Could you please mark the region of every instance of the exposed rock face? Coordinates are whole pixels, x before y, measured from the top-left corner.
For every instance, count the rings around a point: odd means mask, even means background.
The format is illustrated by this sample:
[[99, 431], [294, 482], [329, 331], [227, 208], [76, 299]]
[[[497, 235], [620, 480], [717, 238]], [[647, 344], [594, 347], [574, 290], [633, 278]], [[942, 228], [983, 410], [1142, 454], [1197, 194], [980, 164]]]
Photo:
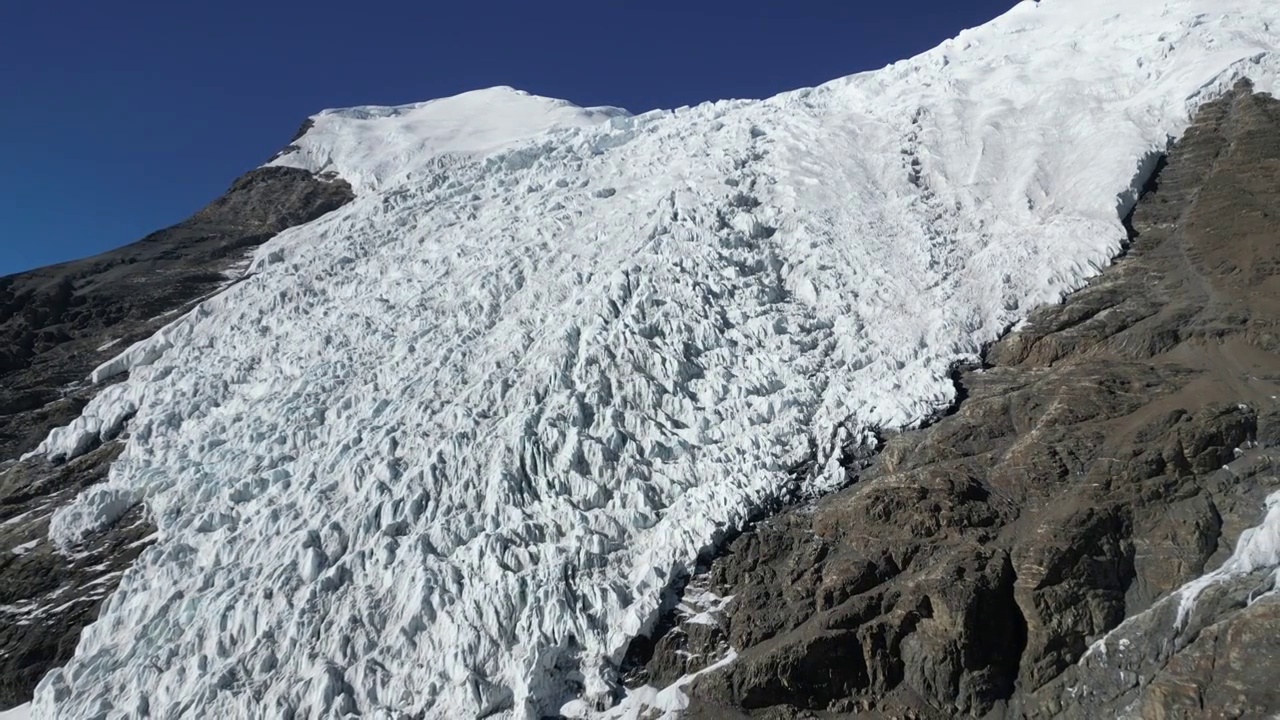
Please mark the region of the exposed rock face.
[[[1237, 717], [1280, 712], [1280, 604], [1273, 598], [1245, 606], [1265, 578], [1257, 575], [1210, 589], [1181, 633], [1175, 631], [1176, 603], [1158, 601], [1224, 562], [1242, 531], [1262, 519], [1262, 498], [1280, 484], [1273, 469], [1280, 434], [1280, 122], [1280, 103], [1244, 85], [1203, 109], [1195, 125], [1177, 145], [1132, 216], [1135, 241], [1126, 257], [1066, 303], [1039, 311], [1024, 327], [988, 350], [985, 367], [959, 374], [963, 399], [956, 412], [924, 430], [895, 436], [853, 488], [763, 523], [728, 546], [702, 580], [716, 596], [731, 597], [713, 625], [680, 623], [653, 642], [653, 655], [632, 679], [662, 686], [723, 656], [728, 646], [740, 653], [734, 662], [689, 683], [690, 717], [923, 717]], [[1128, 623], [1081, 663], [1090, 644], [1128, 618]]]
[[19, 456], [34, 449], [52, 428], [71, 422], [100, 388], [85, 381], [95, 367], [152, 333], [203, 298], [228, 285], [239, 273], [248, 251], [286, 228], [310, 221], [348, 202], [354, 195], [346, 182], [291, 168], [259, 168], [239, 178], [225, 194], [187, 220], [126, 247], [90, 258], [0, 278], [0, 703], [1, 709], [25, 702], [44, 673], [73, 654], [82, 627], [95, 619], [101, 600], [114, 589], [120, 575], [146, 545], [152, 529], [140, 507], [130, 510], [110, 529], [69, 556], [56, 552], [46, 540], [49, 516], [84, 488], [105, 478], [109, 464], [122, 450], [119, 442], [108, 443], [69, 463], [53, 467], [41, 457], [17, 463]]

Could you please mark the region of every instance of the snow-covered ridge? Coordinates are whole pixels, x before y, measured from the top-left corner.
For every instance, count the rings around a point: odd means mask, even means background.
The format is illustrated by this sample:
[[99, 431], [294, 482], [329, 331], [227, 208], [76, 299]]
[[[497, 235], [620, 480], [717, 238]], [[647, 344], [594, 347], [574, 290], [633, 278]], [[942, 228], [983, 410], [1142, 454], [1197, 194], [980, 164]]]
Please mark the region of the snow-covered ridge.
[[[840, 454], [869, 442], [873, 429], [915, 426], [952, 402], [948, 370], [1041, 303], [1055, 301], [1107, 265], [1126, 237], [1120, 219], [1168, 139], [1183, 132], [1195, 108], [1246, 75], [1270, 92], [1280, 69], [1280, 6], [1260, 0], [1048, 0], [1026, 4], [911, 61], [762, 101], [730, 101], [634, 116], [494, 89], [419, 105], [323, 112], [281, 163], [339, 173], [357, 188], [358, 199], [320, 220], [285, 232], [260, 249], [249, 277], [110, 364], [131, 377], [104, 390], [75, 425], [52, 434], [41, 451], [71, 456], [129, 416], [130, 440], [108, 479], [54, 518], [52, 540], [66, 547], [137, 498], [146, 498], [161, 537], [139, 560], [82, 638], [75, 660], [40, 684], [35, 716], [345, 717], [530, 717], [610, 700], [614, 663], [656, 618], [665, 590], [726, 533], [783, 496], [827, 491], [845, 481]], [[797, 480], [793, 469], [808, 460], [816, 469]]]
[[312, 127], [294, 143], [295, 151], [282, 155], [270, 164], [304, 168], [316, 172], [335, 172], [359, 190], [375, 190], [384, 186], [413, 182], [415, 172], [421, 170], [425, 158], [447, 154], [479, 156], [498, 152], [557, 128], [587, 128], [630, 115], [624, 109], [609, 107], [581, 108], [566, 101], [535, 96], [512, 88], [503, 86], [464, 93], [453, 97], [400, 106], [368, 106], [324, 111], [311, 118]]

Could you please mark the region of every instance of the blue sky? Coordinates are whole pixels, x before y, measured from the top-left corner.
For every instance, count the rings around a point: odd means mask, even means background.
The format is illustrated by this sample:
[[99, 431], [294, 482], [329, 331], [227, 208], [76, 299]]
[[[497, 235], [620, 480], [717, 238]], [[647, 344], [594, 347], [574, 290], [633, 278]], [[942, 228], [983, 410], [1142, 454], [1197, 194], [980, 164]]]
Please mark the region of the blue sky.
[[762, 97], [884, 65], [927, 49], [962, 29], [984, 22], [1012, 6], [1013, 0], [866, 2], [855, 0], [656, 0], [436, 2], [209, 0], [172, 1], [8, 0], [0, 12], [0, 274], [98, 253], [179, 221], [220, 194], [236, 176], [262, 163], [287, 141], [305, 117], [325, 107], [412, 102], [500, 84], [585, 105], [614, 104], [636, 112], [729, 97]]

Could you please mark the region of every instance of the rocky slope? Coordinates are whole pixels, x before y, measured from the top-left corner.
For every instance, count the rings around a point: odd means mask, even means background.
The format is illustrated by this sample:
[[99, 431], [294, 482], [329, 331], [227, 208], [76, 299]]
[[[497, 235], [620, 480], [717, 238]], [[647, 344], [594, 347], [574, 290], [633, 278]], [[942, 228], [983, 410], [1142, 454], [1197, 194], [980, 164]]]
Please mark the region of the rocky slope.
[[[1204, 106], [1193, 128], [1174, 147], [1131, 218], [1132, 248], [1112, 269], [1061, 305], [1044, 309], [986, 352], [984, 366], [957, 373], [963, 397], [953, 413], [925, 430], [894, 436], [853, 488], [769, 520], [729, 544], [670, 617], [662, 636], [635, 649], [631, 683], [663, 686], [736, 650], [737, 660], [688, 682], [689, 717], [1200, 717], [1257, 717], [1280, 710], [1280, 604], [1268, 591], [1274, 579], [1268, 570], [1231, 575], [1208, 585], [1190, 616], [1179, 623], [1176, 590], [1224, 563], [1243, 530], [1261, 521], [1264, 497], [1279, 485], [1273, 466], [1280, 437], [1280, 276], [1280, 103], [1242, 83], [1229, 96]], [[1129, 619], [1091, 653], [1089, 645]]]
[[70, 422], [102, 387], [85, 381], [95, 368], [135, 342], [146, 337], [240, 275], [248, 251], [287, 228], [310, 221], [348, 202], [353, 196], [348, 183], [294, 168], [268, 167], [255, 170], [238, 179], [224, 195], [182, 223], [102, 255], [0, 278], [0, 709], [26, 701], [42, 675], [71, 656], [83, 626], [95, 619], [101, 600], [113, 590], [121, 573], [146, 545], [151, 528], [139, 507], [130, 509], [110, 528], [69, 557], [56, 552], [46, 540], [49, 516], [84, 488], [103, 479], [121, 447], [112, 441], [69, 463], [51, 466], [43, 458], [21, 461], [54, 428]]

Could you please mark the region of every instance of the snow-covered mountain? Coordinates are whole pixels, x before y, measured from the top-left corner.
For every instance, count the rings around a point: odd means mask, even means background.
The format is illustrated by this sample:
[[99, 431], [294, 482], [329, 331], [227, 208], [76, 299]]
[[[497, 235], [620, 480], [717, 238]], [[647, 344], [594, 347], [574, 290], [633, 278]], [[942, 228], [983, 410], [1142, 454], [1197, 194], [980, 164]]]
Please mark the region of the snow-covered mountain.
[[1270, 92], [1280, 71], [1280, 6], [1261, 0], [1032, 1], [913, 60], [761, 101], [727, 101], [634, 115], [495, 88], [415, 105], [324, 111], [276, 164], [335, 174], [353, 185], [357, 199], [319, 220], [285, 231], [258, 251], [247, 277], [97, 370], [97, 383], [127, 371], [129, 379], [104, 389], [71, 426], [54, 431], [38, 451], [52, 459], [72, 458], [127, 424], [128, 444], [108, 477], [54, 517], [50, 538], [64, 549], [143, 499], [159, 533], [83, 635], [74, 660], [42, 681], [34, 704], [37, 717], [540, 717], [545, 714], [593, 715], [618, 700], [616, 669], [631, 640], [651, 628], [671, 590], [724, 537], [783, 502], [839, 488], [882, 431], [920, 426], [956, 400], [950, 372], [1040, 304], [1056, 301], [1105, 267], [1127, 240], [1122, 221], [1159, 156], [1199, 107], [1245, 77]]

